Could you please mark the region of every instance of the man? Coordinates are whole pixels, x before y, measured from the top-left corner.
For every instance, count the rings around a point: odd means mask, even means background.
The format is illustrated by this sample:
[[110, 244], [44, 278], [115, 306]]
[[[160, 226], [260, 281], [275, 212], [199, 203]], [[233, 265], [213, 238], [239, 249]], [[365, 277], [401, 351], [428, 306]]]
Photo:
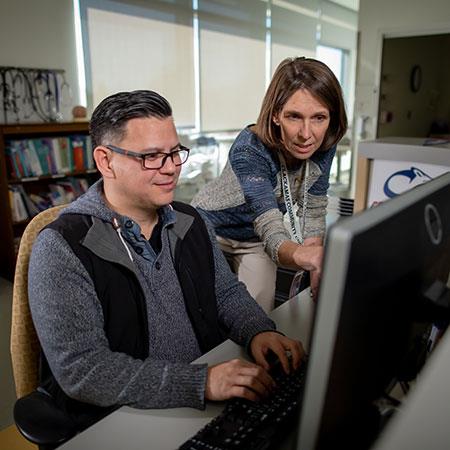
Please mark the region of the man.
[[[234, 396], [257, 400], [270, 392], [274, 383], [268, 372], [267, 353], [271, 350], [278, 356], [287, 372], [290, 366], [285, 351], [292, 353], [292, 364], [296, 369], [303, 353], [300, 344], [274, 331], [274, 325], [231, 272], [213, 237], [194, 208], [172, 201], [181, 167], [190, 152], [180, 145], [169, 104], [157, 93], [148, 90], [116, 93], [102, 101], [93, 113], [90, 126], [96, 164], [103, 178], [83, 196], [64, 209], [59, 218], [40, 233], [32, 252], [29, 275], [29, 300], [33, 318], [43, 350], [42, 386], [82, 429], [114, 406], [127, 405], [138, 408], [204, 407], [206, 400], [224, 400]], [[211, 366], [189, 363], [227, 337], [248, 348], [256, 363], [234, 360]]]

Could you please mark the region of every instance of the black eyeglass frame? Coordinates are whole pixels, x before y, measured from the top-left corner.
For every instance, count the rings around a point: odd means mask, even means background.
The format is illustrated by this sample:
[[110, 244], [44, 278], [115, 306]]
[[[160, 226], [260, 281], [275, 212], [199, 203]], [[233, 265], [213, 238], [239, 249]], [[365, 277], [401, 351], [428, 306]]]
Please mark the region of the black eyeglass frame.
[[[118, 147], [111, 144], [109, 144], [104, 146], [113, 152], [127, 156], [138, 158], [142, 160], [142, 168], [145, 170], [158, 170], [162, 168], [165, 164], [169, 156], [175, 166], [180, 166], [186, 162], [189, 156], [190, 149], [180, 144], [177, 150], [172, 151], [168, 153], [162, 152], [158, 152], [140, 153]], [[150, 156], [155, 156], [158, 155], [162, 155], [160, 159], [162, 164], [158, 167], [147, 167], [145, 164], [146, 158]], [[175, 154], [180, 154], [180, 151], [186, 152], [186, 156], [184, 160], [179, 163], [175, 162], [174, 159]]]

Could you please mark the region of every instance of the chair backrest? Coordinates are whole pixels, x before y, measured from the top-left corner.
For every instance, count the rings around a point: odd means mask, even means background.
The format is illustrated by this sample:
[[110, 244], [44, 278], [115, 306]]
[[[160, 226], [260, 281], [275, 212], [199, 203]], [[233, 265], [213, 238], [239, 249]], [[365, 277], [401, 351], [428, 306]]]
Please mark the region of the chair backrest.
[[16, 265], [13, 289], [12, 318], [11, 329], [11, 358], [17, 398], [23, 397], [37, 388], [39, 376], [39, 360], [40, 346], [30, 313], [28, 298], [28, 267], [32, 246], [39, 232], [48, 224], [57, 218], [60, 212], [67, 204], [50, 208], [40, 213], [33, 218], [25, 229], [20, 242]]

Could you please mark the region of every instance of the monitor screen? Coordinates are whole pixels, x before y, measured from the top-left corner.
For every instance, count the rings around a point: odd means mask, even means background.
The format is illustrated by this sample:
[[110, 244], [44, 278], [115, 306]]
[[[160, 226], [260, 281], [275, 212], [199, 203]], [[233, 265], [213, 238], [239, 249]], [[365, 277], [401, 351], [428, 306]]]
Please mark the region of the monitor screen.
[[362, 449], [370, 447], [394, 408], [386, 408], [389, 413], [383, 412], [382, 402], [389, 398], [391, 387], [398, 381], [406, 382], [414, 378], [425, 358], [430, 330], [444, 327], [448, 319], [448, 292], [450, 268], [450, 172], [375, 207], [333, 225], [328, 232], [323, 274], [312, 334], [304, 397], [299, 418], [295, 449], [306, 450], [343, 447]]

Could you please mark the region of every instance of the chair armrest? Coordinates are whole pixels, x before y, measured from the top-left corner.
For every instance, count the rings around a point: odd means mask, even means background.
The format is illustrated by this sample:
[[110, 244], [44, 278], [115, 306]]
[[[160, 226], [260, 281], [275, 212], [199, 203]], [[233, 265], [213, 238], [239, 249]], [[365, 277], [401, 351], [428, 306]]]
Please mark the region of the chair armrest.
[[28, 440], [37, 445], [42, 446], [57, 447], [75, 435], [77, 431], [75, 424], [56, 404], [51, 396], [38, 391], [33, 392], [17, 400], [15, 404], [13, 413], [16, 426], [22, 435]]

